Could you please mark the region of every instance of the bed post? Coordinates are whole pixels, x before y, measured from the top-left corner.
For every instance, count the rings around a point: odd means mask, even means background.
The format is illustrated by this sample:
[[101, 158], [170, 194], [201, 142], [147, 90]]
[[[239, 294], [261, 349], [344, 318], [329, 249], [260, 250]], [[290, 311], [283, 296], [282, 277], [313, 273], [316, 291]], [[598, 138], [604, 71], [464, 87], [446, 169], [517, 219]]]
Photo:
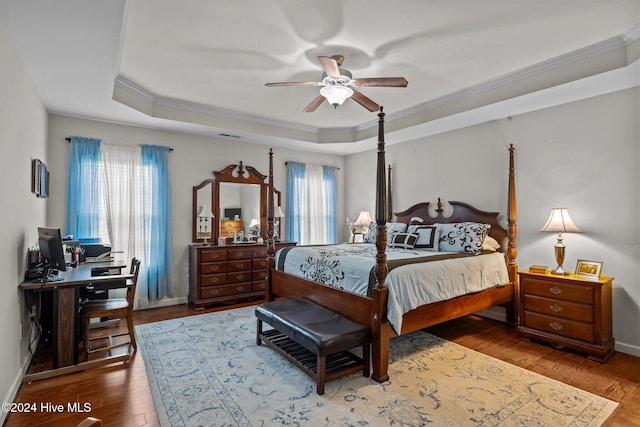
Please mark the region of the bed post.
[[274, 195], [273, 172], [273, 151], [270, 147], [269, 156], [268, 183], [267, 188], [267, 259], [266, 268], [267, 270], [265, 288], [265, 301], [271, 301], [275, 298], [272, 293], [272, 280], [271, 269], [275, 267], [275, 260], [274, 256], [275, 252], [274, 233], [274, 220], [273, 216], [274, 210]]
[[384, 117], [383, 108], [380, 107], [379, 117], [376, 189], [376, 208], [375, 217], [377, 226], [376, 245], [377, 250], [375, 267], [376, 285], [373, 291], [373, 306], [371, 324], [372, 346], [372, 360], [373, 370], [372, 377], [375, 381], [383, 382], [388, 380], [389, 349], [390, 341], [390, 327], [386, 318], [386, 312], [388, 293], [385, 281], [388, 270], [386, 258], [387, 231], [386, 227], [387, 217], [387, 207], [385, 177], [385, 166]]
[[388, 165], [387, 184], [387, 221], [392, 221], [393, 212], [392, 205], [392, 187], [391, 180], [392, 178], [391, 174], [392, 168], [390, 164]]
[[508, 235], [507, 262], [507, 268], [510, 280], [514, 286], [514, 294], [512, 302], [507, 305], [507, 324], [511, 326], [516, 326], [518, 322], [518, 308], [519, 282], [517, 272], [518, 268], [516, 260], [517, 254], [516, 237], [517, 239], [517, 225], [516, 227], [517, 215], [515, 178], [514, 154], [515, 149], [512, 143], [509, 147], [509, 172], [508, 195]]

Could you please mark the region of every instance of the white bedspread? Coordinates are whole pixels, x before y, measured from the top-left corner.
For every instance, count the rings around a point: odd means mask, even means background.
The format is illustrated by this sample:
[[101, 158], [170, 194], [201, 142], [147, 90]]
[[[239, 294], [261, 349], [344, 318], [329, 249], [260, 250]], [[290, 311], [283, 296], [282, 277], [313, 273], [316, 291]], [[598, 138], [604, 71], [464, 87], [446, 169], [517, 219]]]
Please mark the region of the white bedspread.
[[[396, 333], [401, 331], [403, 314], [425, 304], [446, 300], [462, 295], [505, 284], [509, 282], [504, 255], [499, 252], [489, 254], [425, 262], [410, 263], [391, 269], [386, 279], [388, 294], [388, 309], [387, 316]], [[375, 264], [376, 247], [372, 244], [343, 244], [322, 246], [303, 246], [286, 249], [286, 256], [281, 260], [282, 250], [276, 253], [276, 265], [278, 269], [288, 273], [364, 295], [368, 294], [370, 273]], [[439, 255], [444, 252], [387, 248], [387, 261]]]

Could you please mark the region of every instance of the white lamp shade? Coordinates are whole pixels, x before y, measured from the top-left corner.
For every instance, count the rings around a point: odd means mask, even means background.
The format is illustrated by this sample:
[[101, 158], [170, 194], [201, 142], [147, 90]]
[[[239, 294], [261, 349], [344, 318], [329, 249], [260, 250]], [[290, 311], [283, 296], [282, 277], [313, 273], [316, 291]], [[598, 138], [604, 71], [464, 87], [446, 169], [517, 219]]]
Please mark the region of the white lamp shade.
[[253, 218], [250, 223], [249, 226], [250, 227], [255, 227], [259, 226], [259, 221], [257, 219]]
[[368, 211], [361, 211], [354, 225], [359, 226], [367, 226], [372, 222], [371, 217]]
[[276, 206], [275, 209], [274, 217], [279, 218], [281, 218], [285, 216], [280, 206]]
[[325, 86], [320, 89], [320, 94], [326, 98], [331, 105], [335, 106], [342, 105], [346, 99], [353, 95], [353, 90], [345, 86], [336, 85], [334, 86]]
[[567, 232], [582, 232], [575, 224], [572, 220], [568, 212], [568, 208], [552, 208], [549, 218], [544, 226], [539, 231], [552, 232], [556, 232], [560, 233]]
[[199, 206], [198, 208], [197, 215], [198, 218], [210, 218], [214, 217], [213, 213], [211, 211], [208, 207], [203, 206]]

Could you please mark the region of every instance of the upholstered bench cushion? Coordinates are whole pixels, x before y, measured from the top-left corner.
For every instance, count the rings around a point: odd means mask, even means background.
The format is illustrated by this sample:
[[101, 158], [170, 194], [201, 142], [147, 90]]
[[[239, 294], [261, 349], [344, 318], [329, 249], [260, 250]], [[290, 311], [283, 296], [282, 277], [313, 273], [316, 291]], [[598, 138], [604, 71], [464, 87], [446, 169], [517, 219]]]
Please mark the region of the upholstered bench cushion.
[[303, 299], [291, 298], [264, 303], [256, 307], [255, 316], [317, 355], [324, 356], [344, 351], [368, 342], [369, 338], [369, 329], [329, 310]]

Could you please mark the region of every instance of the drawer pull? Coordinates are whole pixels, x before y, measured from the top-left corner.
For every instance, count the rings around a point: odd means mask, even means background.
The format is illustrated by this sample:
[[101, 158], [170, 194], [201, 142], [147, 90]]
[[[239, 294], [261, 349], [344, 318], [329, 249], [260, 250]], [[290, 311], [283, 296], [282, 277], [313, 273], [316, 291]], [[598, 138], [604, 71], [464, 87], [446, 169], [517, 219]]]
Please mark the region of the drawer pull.
[[218, 290], [214, 289], [209, 291], [212, 295], [216, 295], [218, 292]]
[[244, 267], [244, 263], [237, 263], [236, 266], [238, 268], [242, 268]]
[[555, 294], [553, 295], [558, 295], [562, 293], [562, 289], [561, 289], [557, 287], [554, 287], [549, 289], [551, 293]]
[[549, 307], [551, 310], [557, 313], [562, 311], [563, 309], [562, 307], [556, 304], [554, 304]]
[[555, 330], [558, 331], [563, 329], [563, 326], [557, 322], [553, 322], [549, 324], [550, 327]]
[[236, 278], [239, 280], [242, 280], [244, 278], [244, 274], [239, 274], [237, 276], [236, 274]]
[[244, 287], [243, 286], [239, 286], [235, 289], [239, 292], [240, 292], [244, 290]]

